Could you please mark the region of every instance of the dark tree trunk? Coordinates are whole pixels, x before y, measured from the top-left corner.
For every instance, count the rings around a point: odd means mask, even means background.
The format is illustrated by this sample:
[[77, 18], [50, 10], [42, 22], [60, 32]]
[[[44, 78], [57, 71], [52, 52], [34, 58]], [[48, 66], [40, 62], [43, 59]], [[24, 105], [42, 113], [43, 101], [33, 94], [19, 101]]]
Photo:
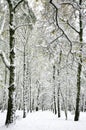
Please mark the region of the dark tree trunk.
[[[27, 59], [27, 69], [28, 75], [27, 73], [28, 79], [27, 77], [28, 83], [29, 91], [28, 94], [29, 101], [28, 99], [29, 103], [29, 110], [31, 113], [33, 108], [32, 108], [34, 105], [34, 98], [32, 102], [32, 94], [31, 81], [31, 68], [29, 60], [29, 56]], [[33, 106], [32, 107], [32, 105], [33, 105]]]
[[[58, 112], [58, 118], [61, 117], [60, 106], [60, 81], [59, 81], [58, 85], [57, 88], [58, 86], [57, 91], [57, 97], [58, 95], [57, 100]], [[58, 66], [59, 64], [59, 69], [57, 70], [58, 78], [60, 75], [60, 67], [62, 56], [62, 51], [60, 49], [59, 59], [59, 63]]]
[[58, 109], [58, 118], [61, 117], [60, 110], [60, 88], [58, 88], [58, 97], [57, 101]]
[[57, 114], [56, 103], [56, 98], [55, 85], [55, 65], [53, 65], [53, 88], [54, 86], [53, 91], [53, 99], [54, 105], [53, 103], [54, 107], [54, 113]]
[[[82, 20], [82, 16], [81, 11], [80, 9], [79, 16], [79, 24], [80, 30], [79, 34], [80, 42], [81, 46], [80, 44], [80, 54], [79, 55], [80, 63], [78, 63], [77, 76], [77, 91], [76, 104], [75, 114], [74, 121], [78, 121], [79, 120], [80, 110], [80, 97], [81, 83], [81, 78], [82, 64], [82, 45], [83, 37], [83, 33]], [[82, 0], [79, 0], [79, 4], [81, 7], [82, 4]]]
[[14, 66], [15, 58], [15, 50], [14, 52], [15, 48], [15, 36], [14, 38], [15, 32], [15, 15], [14, 17], [15, 13], [15, 10], [22, 1], [23, 3], [23, 0], [19, 1], [15, 7], [13, 6], [13, 2], [10, 0], [6, 0], [8, 4], [9, 14], [9, 42], [10, 52], [9, 57], [10, 61], [9, 74], [10, 72], [9, 81], [9, 86], [8, 90], [9, 90], [8, 100], [8, 104], [7, 115], [5, 124], [8, 125], [11, 123], [13, 123], [15, 119], [15, 64]]
[[36, 111], [40, 110], [39, 109], [39, 100], [40, 88], [40, 84], [38, 80], [36, 81], [37, 89], [37, 102]]
[[26, 83], [25, 85], [26, 77], [26, 66], [25, 55], [26, 57], [25, 52], [25, 46], [24, 44], [24, 49], [23, 62], [23, 118], [27, 117], [26, 116]]
[[37, 105], [36, 110], [37, 112], [39, 110]]
[[29, 75], [30, 77], [29, 76], [30, 84], [30, 112], [32, 112], [32, 104], [31, 93], [32, 93], [31, 90], [31, 74]]
[[81, 87], [80, 89], [81, 80], [80, 82], [81, 76], [80, 78], [82, 65], [79, 63], [78, 68], [77, 81], [77, 92], [76, 103], [75, 116], [74, 120], [77, 121], [79, 120], [80, 110], [80, 91]]
[[54, 94], [54, 113], [57, 114], [56, 103], [56, 98]]
[[34, 111], [34, 99], [33, 97], [32, 104], [32, 111]]
[[9, 2], [9, 12], [10, 14], [9, 19], [10, 17], [9, 24], [10, 25], [9, 32], [9, 37], [10, 51], [10, 58], [9, 56], [10, 62], [10, 70], [9, 68], [10, 72], [9, 83], [9, 89], [8, 87], [9, 91], [8, 106], [7, 112], [6, 125], [14, 122], [15, 112], [15, 65], [14, 67], [15, 53], [14, 48], [15, 44], [15, 40], [14, 36], [15, 32], [13, 22], [14, 24], [14, 15], [15, 11], [14, 13], [13, 8], [11, 2]]

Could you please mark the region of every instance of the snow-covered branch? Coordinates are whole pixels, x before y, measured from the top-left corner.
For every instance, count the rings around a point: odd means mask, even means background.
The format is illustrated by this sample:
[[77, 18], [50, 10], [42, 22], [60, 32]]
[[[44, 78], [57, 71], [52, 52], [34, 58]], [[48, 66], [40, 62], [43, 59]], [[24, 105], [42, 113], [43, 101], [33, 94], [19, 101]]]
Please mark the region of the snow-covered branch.
[[6, 57], [6, 56], [4, 52], [0, 50], [0, 55], [3, 61], [3, 62], [8, 69], [10, 68], [10, 64]]
[[32, 26], [32, 23], [28, 23], [30, 24], [22, 24], [16, 27], [15, 30], [16, 30], [21, 27], [24, 26]]
[[10, 7], [11, 6], [12, 6], [14, 11], [15, 11], [15, 10], [19, 5], [20, 4], [25, 0], [21, 0], [18, 2], [17, 3], [14, 7], [14, 4], [13, 0], [7, 0], [7, 1]]
[[0, 37], [2, 33], [3, 32], [6, 19], [6, 17], [7, 11], [5, 11], [3, 20], [2, 25], [0, 29]]

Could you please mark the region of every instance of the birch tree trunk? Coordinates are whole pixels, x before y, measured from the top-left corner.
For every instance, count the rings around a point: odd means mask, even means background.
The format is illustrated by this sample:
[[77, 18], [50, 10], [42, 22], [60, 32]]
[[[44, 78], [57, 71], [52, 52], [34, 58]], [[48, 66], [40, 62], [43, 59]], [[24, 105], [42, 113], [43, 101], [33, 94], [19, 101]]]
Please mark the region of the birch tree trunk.
[[14, 38], [15, 32], [15, 10], [22, 1], [23, 3], [23, 0], [21, 0], [15, 5], [17, 6], [14, 6], [12, 1], [10, 0], [6, 0], [8, 4], [9, 14], [9, 43], [10, 51], [9, 58], [10, 62], [9, 73], [10, 73], [9, 80], [9, 86], [8, 90], [9, 90], [8, 100], [8, 104], [7, 115], [5, 124], [8, 125], [14, 122], [15, 118], [15, 36]]
[[10, 24], [9, 31], [9, 38], [10, 52], [10, 57], [9, 55], [10, 61], [10, 70], [9, 68], [10, 72], [9, 85], [9, 89], [8, 87], [9, 91], [8, 106], [7, 114], [6, 121], [6, 125], [11, 123], [14, 122], [15, 112], [15, 67], [14, 63], [15, 59], [15, 53], [14, 49], [15, 45], [15, 41], [14, 34], [15, 34], [14, 25], [13, 26], [14, 22], [14, 15], [15, 13], [13, 9], [13, 6], [11, 2], [12, 1], [8, 1], [9, 9], [9, 26]]

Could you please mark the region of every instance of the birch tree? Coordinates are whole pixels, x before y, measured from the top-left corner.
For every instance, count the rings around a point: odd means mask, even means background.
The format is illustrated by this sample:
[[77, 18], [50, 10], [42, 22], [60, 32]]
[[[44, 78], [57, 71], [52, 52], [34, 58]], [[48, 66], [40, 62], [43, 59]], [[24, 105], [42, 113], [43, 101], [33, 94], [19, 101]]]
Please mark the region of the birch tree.
[[10, 53], [9, 57], [10, 61], [9, 71], [10, 71], [9, 86], [9, 94], [8, 103], [7, 116], [6, 121], [6, 125], [10, 125], [9, 124], [14, 122], [15, 118], [15, 36], [14, 38], [15, 32], [15, 13], [16, 9], [19, 5], [19, 4], [23, 2], [25, 0], [21, 0], [17, 2], [16, 3], [15, 5], [15, 1], [9, 0], [7, 0], [9, 12], [9, 39]]
[[[80, 45], [79, 43], [79, 54], [78, 59], [80, 60], [78, 60], [77, 75], [77, 90], [76, 101], [76, 105], [75, 116], [74, 120], [77, 121], [79, 120], [80, 108], [80, 100], [81, 84], [81, 80], [82, 64], [82, 51], [83, 47], [82, 49], [83, 37], [83, 14], [84, 14], [83, 11], [82, 2], [84, 6], [84, 1], [80, 0], [78, 1], [80, 2], [74, 1], [66, 1], [62, 2], [64, 1], [59, 2], [61, 1], [55, 2], [57, 1], [50, 0], [51, 5], [52, 4], [56, 11], [56, 24], [57, 26], [60, 30], [61, 32], [62, 30], [63, 34], [70, 44], [70, 51], [69, 53], [73, 54], [71, 53], [72, 51], [72, 45], [73, 41], [63, 28], [59, 23], [60, 20], [64, 23], [66, 23], [70, 28], [71, 29], [76, 32], [74, 33], [77, 35], [78, 35]], [[63, 13], [63, 19], [61, 16], [59, 20], [59, 18], [58, 16], [59, 16], [58, 12], [60, 11], [58, 10], [62, 10], [59, 8], [66, 6], [66, 5], [69, 6], [70, 9], [72, 9], [73, 14], [69, 13], [71, 14], [68, 14], [68, 16], [64, 18], [64, 12]], [[78, 24], [78, 29], [70, 23], [70, 18], [74, 18], [74, 13], [76, 16], [77, 12], [78, 10], [78, 16], [77, 18], [79, 22], [79, 25], [76, 20], [76, 24]]]

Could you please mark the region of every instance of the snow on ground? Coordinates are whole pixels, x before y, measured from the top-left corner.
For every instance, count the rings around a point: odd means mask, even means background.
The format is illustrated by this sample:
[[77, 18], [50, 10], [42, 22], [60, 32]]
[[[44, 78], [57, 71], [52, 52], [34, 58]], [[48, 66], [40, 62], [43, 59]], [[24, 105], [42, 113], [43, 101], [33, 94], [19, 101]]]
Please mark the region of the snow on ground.
[[21, 112], [17, 112], [17, 117], [16, 124], [14, 125], [9, 126], [11, 127], [6, 128], [6, 126], [4, 126], [6, 116], [6, 112], [2, 113], [0, 111], [0, 130], [86, 130], [86, 113], [81, 113], [80, 120], [77, 122], [75, 122], [73, 121], [74, 115], [70, 115], [72, 114], [68, 113], [68, 120], [65, 120], [65, 117], [63, 111], [62, 113], [62, 117], [58, 119], [57, 115], [55, 115], [51, 112], [50, 111], [46, 111], [42, 112], [43, 111], [39, 111], [37, 112], [29, 113], [25, 119], [22, 118], [22, 114]]

